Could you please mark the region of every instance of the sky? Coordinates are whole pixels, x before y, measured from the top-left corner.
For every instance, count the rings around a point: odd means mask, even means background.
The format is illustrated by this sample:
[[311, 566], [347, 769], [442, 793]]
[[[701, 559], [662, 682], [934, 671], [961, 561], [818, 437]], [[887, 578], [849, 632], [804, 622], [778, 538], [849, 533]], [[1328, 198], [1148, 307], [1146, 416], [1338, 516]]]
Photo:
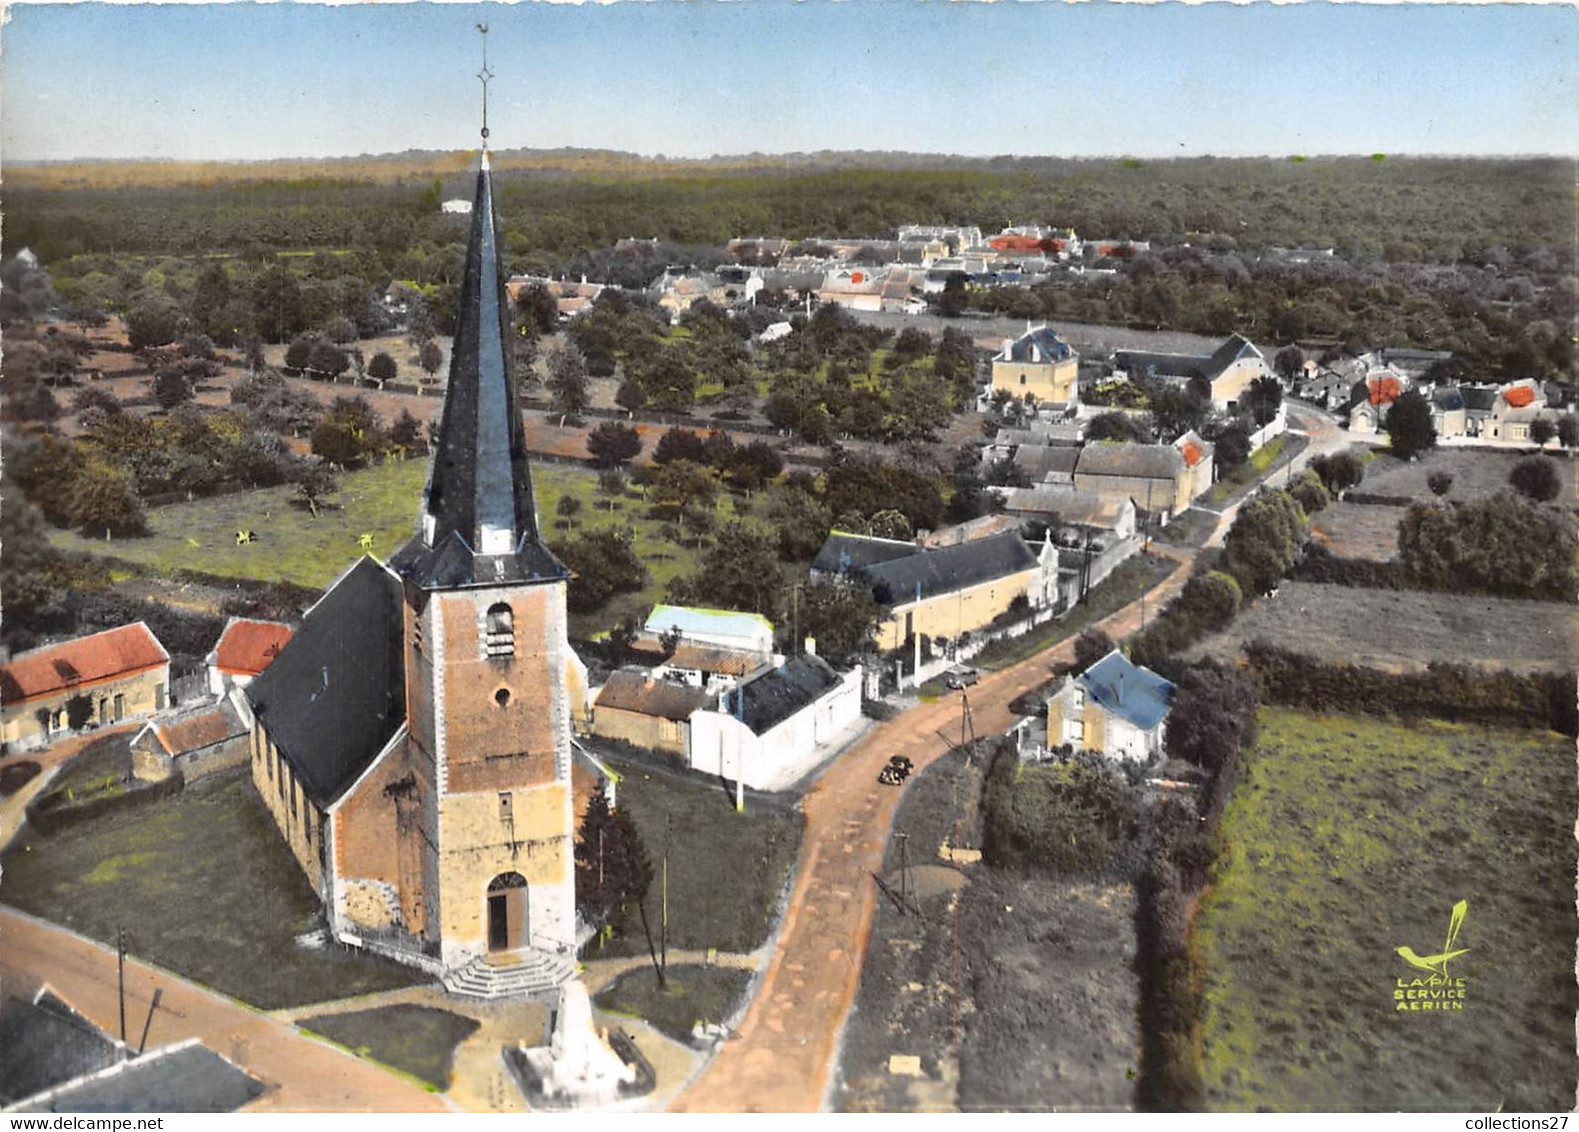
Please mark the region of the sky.
[[492, 144], [497, 148], [605, 148], [672, 157], [868, 148], [971, 155], [1150, 156], [1372, 154], [1579, 154], [1579, 9], [1560, 5], [1154, 4], [1012, 0], [942, 3], [937, 0], [654, 0], [604, 4], [526, 2], [511, 4], [10, 4], [0, 36], [0, 162], [89, 158], [254, 159], [473, 148], [480, 124], [479, 21], [488, 23]]

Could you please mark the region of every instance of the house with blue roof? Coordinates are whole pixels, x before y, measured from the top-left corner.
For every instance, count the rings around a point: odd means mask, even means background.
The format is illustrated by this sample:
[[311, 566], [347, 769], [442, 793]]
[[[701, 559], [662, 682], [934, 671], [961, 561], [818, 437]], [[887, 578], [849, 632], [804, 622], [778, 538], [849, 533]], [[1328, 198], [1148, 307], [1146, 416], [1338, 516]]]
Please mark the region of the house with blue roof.
[[682, 641], [690, 644], [734, 650], [767, 658], [773, 655], [774, 625], [759, 613], [660, 604], [655, 606], [643, 625], [645, 632], [659, 636], [677, 631]]
[[1075, 749], [1093, 750], [1112, 758], [1149, 763], [1163, 752], [1166, 721], [1176, 686], [1150, 670], [1132, 663], [1116, 648], [1082, 672], [1068, 677], [1057, 687], [1047, 703], [1047, 740], [1049, 747], [1068, 744]]
[[1026, 330], [1019, 338], [1004, 341], [1002, 350], [992, 358], [992, 389], [995, 394], [1002, 391], [1020, 401], [1030, 394], [1037, 404], [1057, 411], [1072, 409], [1078, 405], [1078, 354], [1055, 332], [1044, 324]]

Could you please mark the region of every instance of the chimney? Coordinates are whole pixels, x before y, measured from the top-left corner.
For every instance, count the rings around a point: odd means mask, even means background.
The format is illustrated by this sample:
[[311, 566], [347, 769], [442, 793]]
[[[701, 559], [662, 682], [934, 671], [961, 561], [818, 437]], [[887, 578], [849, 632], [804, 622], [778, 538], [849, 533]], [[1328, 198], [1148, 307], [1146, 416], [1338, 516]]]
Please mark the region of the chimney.
[[816, 641], [814, 637], [809, 636], [804, 639], [803, 651], [805, 655], [816, 656]]

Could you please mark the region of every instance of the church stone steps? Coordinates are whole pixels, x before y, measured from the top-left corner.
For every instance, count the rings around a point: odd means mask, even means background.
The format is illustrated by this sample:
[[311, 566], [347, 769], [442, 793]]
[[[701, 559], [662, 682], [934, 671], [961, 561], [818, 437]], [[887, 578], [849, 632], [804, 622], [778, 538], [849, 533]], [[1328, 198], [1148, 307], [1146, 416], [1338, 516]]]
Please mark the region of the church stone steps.
[[481, 957], [445, 975], [442, 981], [449, 992], [456, 995], [492, 1001], [504, 999], [533, 997], [554, 990], [572, 977], [576, 969], [576, 963], [571, 959], [540, 951], [522, 953], [520, 960], [504, 964]]

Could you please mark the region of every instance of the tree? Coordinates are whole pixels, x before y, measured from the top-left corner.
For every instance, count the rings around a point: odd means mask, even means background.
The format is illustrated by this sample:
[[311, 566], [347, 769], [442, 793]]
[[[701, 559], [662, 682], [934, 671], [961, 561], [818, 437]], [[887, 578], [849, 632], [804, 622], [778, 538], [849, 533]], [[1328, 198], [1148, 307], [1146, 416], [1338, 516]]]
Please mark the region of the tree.
[[1451, 490], [1455, 477], [1450, 473], [1443, 471], [1434, 471], [1427, 476], [1427, 483], [1429, 488], [1436, 497], [1443, 497]]
[[914, 529], [906, 516], [901, 512], [892, 508], [885, 508], [874, 513], [870, 518], [870, 532], [872, 537], [902, 541], [908, 541], [914, 537]]
[[946, 318], [959, 318], [963, 313], [967, 304], [966, 277], [962, 272], [954, 272], [949, 275], [936, 302], [936, 308], [939, 315]]
[[1550, 420], [1543, 418], [1538, 418], [1530, 424], [1530, 438], [1538, 447], [1543, 447], [1557, 435], [1557, 428]]
[[1251, 455], [1251, 443], [1250, 432], [1242, 420], [1235, 419], [1217, 432], [1214, 441], [1214, 466], [1222, 472], [1231, 472], [1242, 466]]
[[1399, 526], [1399, 560], [1405, 582], [1414, 588], [1571, 602], [1579, 588], [1579, 569], [1575, 566], [1576, 538], [1572, 521], [1560, 511], [1535, 505], [1513, 495], [1500, 494], [1446, 507], [1417, 504], [1409, 508]]
[[683, 511], [697, 503], [711, 506], [716, 499], [718, 488], [717, 480], [708, 469], [690, 460], [676, 460], [667, 464], [654, 466], [645, 472], [648, 494], [657, 505]]
[[1564, 448], [1571, 450], [1579, 446], [1579, 420], [1571, 413], [1567, 413], [1558, 420], [1556, 428], [1559, 441]]
[[168, 411], [191, 400], [194, 392], [185, 374], [179, 367], [169, 366], [157, 370], [152, 383], [154, 399], [161, 408]]
[[1431, 418], [1429, 401], [1417, 390], [1411, 389], [1400, 395], [1390, 408], [1385, 424], [1392, 450], [1399, 458], [1407, 460], [1435, 446], [1437, 435]]
[[784, 568], [778, 560], [776, 540], [772, 533], [739, 521], [732, 521], [719, 528], [713, 544], [703, 555], [698, 569], [689, 577], [677, 579], [671, 585], [671, 596], [681, 601], [760, 613], [773, 621], [778, 621], [788, 597]]
[[1258, 594], [1268, 592], [1293, 564], [1304, 536], [1305, 517], [1298, 504], [1287, 491], [1264, 490], [1242, 506], [1225, 539], [1225, 570], [1237, 580], [1243, 590]]
[[[801, 592], [791, 628], [799, 637], [815, 639], [817, 653], [835, 667], [847, 668], [874, 650], [877, 627], [882, 618], [882, 608], [873, 597], [869, 587], [833, 580], [819, 580], [809, 583]], [[791, 646], [798, 649], [802, 641], [793, 641]]]
[[381, 382], [387, 382], [395, 379], [398, 371], [396, 361], [386, 352], [381, 351], [376, 353], [368, 364], [367, 370], [368, 376]]
[[1562, 486], [1556, 463], [1548, 457], [1538, 456], [1519, 460], [1510, 472], [1509, 483], [1519, 493], [1534, 502], [1543, 503], [1557, 498]]
[[628, 425], [612, 421], [606, 421], [599, 424], [589, 435], [586, 444], [592, 459], [592, 466], [601, 469], [612, 469], [622, 467], [639, 454], [644, 444], [636, 429]]
[[1329, 506], [1331, 502], [1331, 496], [1320, 478], [1314, 471], [1306, 470], [1290, 489], [1290, 493], [1299, 505], [1307, 517], [1313, 515]]
[[413, 416], [408, 408], [402, 408], [400, 416], [389, 430], [389, 441], [409, 453], [426, 453], [427, 445], [422, 436], [422, 424]]
[[1365, 465], [1360, 457], [1350, 452], [1340, 452], [1327, 456], [1320, 456], [1311, 460], [1309, 466], [1320, 477], [1332, 496], [1339, 497], [1347, 490], [1360, 484], [1363, 480]]
[[379, 419], [366, 400], [360, 396], [353, 398], [339, 397], [313, 428], [310, 446], [313, 453], [332, 463], [346, 467], [357, 467], [370, 456], [383, 450], [385, 441]]
[[582, 412], [589, 406], [590, 402], [585, 365], [581, 353], [572, 347], [566, 346], [556, 352], [550, 360], [546, 385], [553, 397], [556, 409], [563, 413], [570, 414]]
[[615, 396], [615, 400], [618, 405], [633, 414], [645, 406], [646, 402], [646, 396], [637, 382], [627, 379], [620, 384]]
[[1093, 626], [1086, 629], [1074, 641], [1074, 663], [1077, 671], [1084, 671], [1111, 652], [1115, 646], [1111, 637], [1101, 629]]
[[254, 284], [253, 302], [254, 324], [259, 334], [268, 342], [284, 342], [299, 333], [307, 324], [301, 286], [293, 273], [282, 263], [276, 263], [263, 271]]
[[1146, 428], [1140, 419], [1128, 413], [1112, 411], [1098, 414], [1092, 417], [1087, 427], [1086, 436], [1087, 441], [1117, 440], [1144, 443], [1151, 441], [1150, 430]]
[[1276, 373], [1286, 381], [1291, 381], [1302, 372], [1305, 361], [1305, 355], [1302, 349], [1296, 345], [1291, 344], [1280, 348], [1274, 357], [1273, 367]]
[[[586, 924], [605, 925], [616, 915], [633, 904], [637, 907], [651, 952], [652, 939], [647, 924], [644, 902], [652, 880], [653, 868], [637, 829], [624, 811], [610, 807], [601, 783], [590, 799], [574, 847], [576, 909]], [[665, 974], [653, 953], [654, 967], [661, 986]]]
[[288, 370], [299, 371], [306, 369], [309, 365], [317, 340], [310, 337], [298, 337], [291, 341], [284, 354], [284, 364]]
[[326, 340], [321, 340], [313, 346], [307, 364], [311, 370], [337, 377], [350, 368], [350, 358], [346, 351]]
[[1254, 681], [1245, 670], [1205, 664], [1190, 669], [1179, 682], [1168, 716], [1165, 741], [1168, 754], [1214, 772], [1254, 741], [1258, 698]]
[[675, 428], [667, 431], [660, 437], [653, 454], [654, 462], [661, 465], [680, 460], [685, 460], [700, 464], [709, 463], [709, 455], [705, 441], [694, 430]]
[[599, 494], [606, 496], [611, 514], [615, 507], [615, 502], [625, 494], [627, 486], [627, 480], [622, 471], [617, 468], [609, 468], [600, 472], [597, 478], [597, 489]]
[[129, 342], [136, 349], [163, 346], [175, 340], [181, 331], [182, 312], [175, 302], [165, 295], [154, 293], [141, 296], [126, 314], [125, 323]]
[[1183, 610], [1201, 627], [1209, 631], [1216, 631], [1226, 627], [1236, 615], [1242, 602], [1242, 589], [1232, 575], [1219, 571], [1212, 571], [1191, 577], [1181, 592], [1178, 602]]
[[583, 507], [582, 499], [574, 495], [564, 494], [558, 500], [556, 506], [556, 513], [568, 523], [573, 523], [576, 517], [581, 511]]
[[1158, 442], [1171, 443], [1186, 432], [1200, 429], [1210, 410], [1210, 401], [1201, 396], [1198, 390], [1188, 387], [1182, 388], [1163, 385], [1146, 390]]
[[516, 301], [517, 324], [522, 334], [532, 338], [552, 334], [558, 325], [559, 318], [557, 302], [551, 292], [541, 283], [533, 282], [520, 289]]
[[86, 535], [109, 533], [120, 535], [134, 535], [146, 532], [146, 522], [142, 503], [132, 477], [125, 468], [97, 458], [87, 460], [72, 481], [68, 512], [70, 522]]
[[567, 592], [567, 604], [573, 613], [591, 613], [602, 607], [614, 594], [640, 591], [648, 582], [648, 571], [634, 551], [635, 533], [628, 529], [603, 528], [581, 533], [572, 539], [552, 543], [550, 549], [573, 574]]
[[827, 537], [833, 521], [832, 512], [811, 493], [790, 487], [774, 488], [770, 495], [766, 515], [769, 526], [776, 532], [781, 557], [792, 562], [809, 561], [815, 556]]
[[304, 463], [297, 477], [297, 496], [308, 508], [313, 518], [317, 519], [319, 509], [331, 495], [339, 490], [339, 478], [332, 466], [321, 460]]
[[735, 447], [729, 457], [725, 476], [734, 487], [748, 492], [758, 490], [777, 477], [783, 469], [783, 461], [777, 450], [770, 443], [759, 439], [742, 446]]
[[422, 369], [428, 374], [430, 379], [437, 373], [442, 366], [444, 361], [443, 351], [436, 341], [430, 339], [423, 344], [419, 352], [419, 363]]
[[1276, 416], [1283, 397], [1282, 389], [1275, 378], [1263, 375], [1251, 382], [1241, 395], [1238, 407], [1252, 414], [1258, 428], [1270, 423]]
[[330, 321], [324, 332], [327, 340], [341, 346], [346, 346], [356, 341], [358, 337], [358, 330], [356, 325], [351, 319], [341, 316]]

